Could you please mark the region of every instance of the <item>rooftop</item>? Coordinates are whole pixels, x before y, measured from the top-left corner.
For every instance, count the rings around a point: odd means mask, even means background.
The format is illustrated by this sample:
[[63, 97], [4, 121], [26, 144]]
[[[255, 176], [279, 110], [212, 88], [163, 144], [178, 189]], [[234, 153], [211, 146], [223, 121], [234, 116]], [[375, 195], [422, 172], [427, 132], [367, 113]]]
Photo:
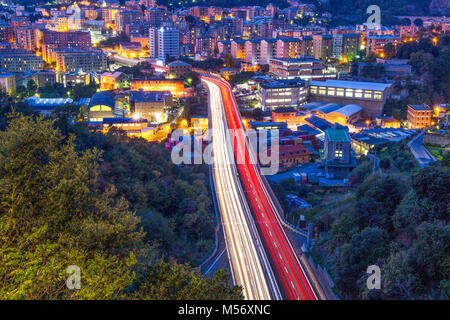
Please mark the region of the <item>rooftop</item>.
[[165, 97], [171, 96], [171, 95], [170, 91], [130, 91], [129, 93], [130, 97], [130, 101], [139, 102], [163, 102]]
[[305, 81], [304, 80], [294, 79], [281, 79], [276, 81], [261, 83], [261, 87], [266, 89], [273, 88], [279, 88], [300, 87], [304, 85]]
[[191, 66], [191, 65], [185, 62], [179, 60], [175, 60], [177, 61], [174, 61], [168, 64], [167, 66], [187, 66], [185, 67]]
[[429, 111], [431, 110], [430, 106], [426, 105], [407, 105], [411, 108], [417, 111]]
[[294, 113], [297, 111], [292, 107], [279, 107], [272, 111], [274, 113]]
[[345, 88], [354, 89], [371, 90], [384, 91], [392, 85], [387, 83], [365, 82], [354, 81], [338, 80], [327, 80], [325, 81], [311, 81], [310, 84], [312, 86], [322, 86], [326, 87]]
[[359, 105], [353, 104], [349, 104], [334, 111], [332, 111], [340, 114], [346, 117], [348, 117], [359, 112], [363, 110]]
[[327, 141], [338, 142], [349, 142], [351, 141], [348, 133], [347, 130], [342, 129], [330, 128], [326, 130], [325, 129], [325, 133]]

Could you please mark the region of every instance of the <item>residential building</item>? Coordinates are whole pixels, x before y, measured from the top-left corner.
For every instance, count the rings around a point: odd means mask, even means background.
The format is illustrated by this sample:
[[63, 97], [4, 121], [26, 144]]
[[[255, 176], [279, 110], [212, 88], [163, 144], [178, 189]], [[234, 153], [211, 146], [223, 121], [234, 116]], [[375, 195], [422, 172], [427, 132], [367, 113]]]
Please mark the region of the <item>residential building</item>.
[[27, 50], [21, 49], [13, 49], [11, 50], [0, 50], [0, 68], [7, 72], [22, 72], [28, 70], [33, 70], [37, 71], [43, 69], [43, 61], [41, 57], [36, 55], [32, 52]]
[[279, 164], [282, 169], [289, 168], [300, 164], [309, 163], [311, 158], [310, 152], [306, 149], [302, 143], [290, 145], [279, 145]]
[[107, 69], [107, 58], [105, 54], [100, 50], [92, 48], [90, 50], [78, 48], [57, 48], [51, 50], [52, 57], [50, 61], [55, 62], [55, 66], [57, 71], [69, 72], [73, 72], [77, 70], [81, 70], [85, 72], [94, 72]]
[[100, 77], [100, 90], [113, 90], [119, 88], [126, 88], [130, 86], [130, 75], [117, 71], [112, 73], [110, 72], [104, 72]]
[[218, 42], [218, 53], [222, 55], [231, 54], [231, 41], [229, 40], [223, 40]]
[[298, 58], [302, 53], [301, 39], [295, 38], [279, 38], [277, 41], [276, 57], [279, 58]]
[[0, 42], [5, 42], [14, 43], [14, 30], [13, 26], [6, 24], [0, 24]]
[[433, 111], [431, 107], [427, 105], [408, 105], [407, 114], [407, 124], [408, 128], [415, 129], [421, 129], [429, 127], [434, 123], [432, 117]]
[[260, 64], [269, 64], [270, 59], [276, 57], [277, 41], [276, 39], [263, 39], [261, 40], [260, 51]]
[[178, 29], [175, 27], [164, 27], [156, 28], [152, 27], [149, 31], [149, 43], [150, 57], [159, 59], [165, 61], [167, 57], [178, 58], [180, 50], [179, 33]]
[[372, 36], [367, 36], [366, 39], [366, 52], [367, 56], [370, 52], [373, 52], [379, 56], [379, 57], [384, 58], [385, 56], [384, 50], [384, 46], [389, 43], [393, 44], [396, 49], [401, 42], [401, 41], [400, 37], [392, 35], [376, 35]]
[[339, 33], [341, 34], [333, 34], [332, 53], [332, 57], [339, 60], [345, 60], [350, 61], [354, 59], [358, 53], [360, 46], [360, 35], [352, 33], [343, 33], [345, 34]]
[[10, 73], [0, 73], [0, 91], [1, 91], [9, 95], [13, 95], [16, 91], [16, 79], [14, 74]]
[[231, 41], [231, 55], [236, 59], [240, 59], [245, 60], [246, 58], [246, 47], [245, 45], [246, 41], [242, 39], [236, 39]]
[[245, 43], [245, 60], [249, 63], [254, 64], [252, 65], [260, 64], [261, 56], [261, 40], [247, 40]]
[[[333, 36], [331, 35], [325, 35], [320, 34], [316, 35], [312, 35], [312, 43], [313, 41], [312, 54], [315, 59], [319, 59], [327, 61], [328, 60], [332, 57], [333, 49]], [[302, 49], [305, 50], [306, 48]]]
[[184, 76], [185, 76], [191, 72], [192, 72], [192, 66], [189, 64], [185, 62], [177, 60], [167, 64], [167, 74], [169, 78], [178, 78]]
[[146, 119], [150, 122], [156, 122], [158, 123], [166, 121], [167, 116], [164, 111], [166, 107], [169, 107], [172, 102], [172, 94], [168, 91], [129, 91], [130, 110], [133, 115], [137, 115], [141, 118]]

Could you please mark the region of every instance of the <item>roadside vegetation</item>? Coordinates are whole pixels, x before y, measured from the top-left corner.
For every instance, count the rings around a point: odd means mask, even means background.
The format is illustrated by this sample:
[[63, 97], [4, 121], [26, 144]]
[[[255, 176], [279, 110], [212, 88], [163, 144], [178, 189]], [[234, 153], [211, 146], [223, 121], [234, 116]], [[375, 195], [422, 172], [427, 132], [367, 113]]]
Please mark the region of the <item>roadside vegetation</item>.
[[[0, 155], [0, 267], [0, 299], [238, 299], [242, 298], [241, 288], [228, 286], [228, 276], [221, 270], [208, 279], [194, 269], [209, 253], [214, 244], [214, 225], [208, 175], [205, 167], [182, 169], [171, 163], [168, 151], [161, 144], [151, 144], [141, 139], [128, 138], [122, 131], [111, 130], [107, 136], [89, 133], [86, 127], [69, 125], [63, 111], [61, 117], [53, 120], [17, 112], [7, 113], [1, 108]], [[81, 289], [69, 291], [66, 286], [66, 268], [72, 264], [81, 268]]]

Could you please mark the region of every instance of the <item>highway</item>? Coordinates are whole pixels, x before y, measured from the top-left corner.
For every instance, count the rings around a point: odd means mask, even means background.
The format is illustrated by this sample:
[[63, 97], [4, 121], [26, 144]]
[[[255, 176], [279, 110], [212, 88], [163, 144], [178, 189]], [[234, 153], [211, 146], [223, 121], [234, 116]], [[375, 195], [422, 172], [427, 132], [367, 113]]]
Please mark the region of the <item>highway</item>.
[[[224, 224], [234, 221], [228, 229], [224, 227], [235, 283], [243, 285], [244, 291], [255, 291], [261, 294], [266, 291], [265, 286], [260, 283], [260, 289], [253, 288], [257, 282], [262, 282], [263, 277], [259, 271], [274, 272], [265, 278], [271, 280], [274, 274], [276, 281], [276, 286], [284, 299], [299, 300], [313, 300], [326, 298], [320, 291], [320, 286], [298, 257], [282, 227], [280, 212], [275, 197], [262, 176], [256, 160], [256, 156], [246, 141], [245, 130], [241, 120], [238, 107], [228, 83], [214, 77], [202, 76], [202, 80], [208, 85], [210, 96], [210, 116], [212, 123], [212, 128], [219, 128], [221, 133], [223, 129], [231, 129], [235, 138], [227, 140], [225, 135], [217, 137], [217, 132], [214, 131], [213, 141], [214, 163], [217, 167], [214, 171], [219, 202], [223, 202], [220, 207]], [[259, 252], [261, 268], [257, 263], [251, 266], [242, 261], [248, 261], [246, 257], [255, 256], [252, 247], [257, 246], [260, 241], [271, 268], [264, 268], [265, 260], [264, 255]], [[252, 224], [255, 224], [260, 240], [252, 246], [250, 237], [253, 231]], [[220, 166], [221, 160], [230, 161], [234, 160], [235, 166]], [[246, 211], [249, 207], [253, 219], [243, 219], [248, 215]], [[222, 207], [227, 205], [229, 210], [222, 211]], [[249, 278], [250, 282], [242, 282], [243, 278]], [[243, 191], [245, 197], [237, 197]], [[251, 299], [251, 295], [247, 292], [246, 298]], [[245, 252], [241, 254], [236, 254], [236, 250]], [[225, 195], [232, 198], [227, 200]], [[236, 237], [236, 233], [243, 238]], [[248, 227], [243, 226], [248, 223]], [[256, 281], [257, 276], [260, 280]]]
[[221, 92], [218, 86], [209, 81], [205, 81], [209, 89], [211, 122], [211, 128], [214, 133], [212, 141], [213, 147], [213, 180], [221, 215], [222, 224], [234, 283], [243, 287], [244, 298], [252, 300], [261, 300], [280, 299], [281, 297], [278, 287], [257, 231], [252, 219], [250, 209], [247, 205], [244, 194], [237, 177], [236, 166], [234, 165], [232, 147], [227, 139], [227, 124]]

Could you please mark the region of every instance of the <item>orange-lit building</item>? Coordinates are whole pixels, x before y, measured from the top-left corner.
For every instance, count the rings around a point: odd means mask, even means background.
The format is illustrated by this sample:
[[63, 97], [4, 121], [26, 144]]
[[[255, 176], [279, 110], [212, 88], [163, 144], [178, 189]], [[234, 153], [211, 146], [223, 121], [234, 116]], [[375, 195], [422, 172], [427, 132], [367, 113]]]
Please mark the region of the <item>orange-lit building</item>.
[[375, 36], [368, 36], [366, 39], [367, 43], [366, 44], [366, 52], [367, 56], [370, 52], [373, 52], [382, 58], [384, 58], [384, 46], [389, 43], [390, 43], [396, 48], [401, 42], [401, 41], [400, 37], [391, 35], [377, 35]]
[[120, 54], [127, 57], [132, 58], [134, 58], [139, 57], [144, 55], [141, 44], [140, 42], [121, 42], [120, 45]]
[[164, 79], [156, 78], [154, 79], [133, 79], [130, 84], [131, 90], [138, 91], [138, 90], [149, 91], [170, 91], [174, 97], [182, 97], [186, 95], [184, 85], [183, 79]]
[[228, 80], [232, 79], [230, 78], [237, 74], [237, 71], [233, 69], [229, 68], [224, 68], [220, 70], [220, 74], [227, 80]]
[[113, 128], [121, 129], [125, 131], [127, 135], [134, 137], [140, 137], [146, 139], [148, 139], [154, 135], [155, 131], [155, 127], [149, 126], [147, 119], [122, 118], [116, 118], [103, 118], [102, 129], [102, 134], [107, 134], [110, 129]]
[[392, 117], [381, 117], [376, 119], [376, 123], [382, 128], [400, 128], [401, 124], [398, 120]]
[[408, 105], [407, 114], [407, 122], [408, 128], [417, 129], [426, 128], [432, 125], [432, 112], [433, 112], [431, 107], [427, 105]]
[[207, 130], [208, 128], [208, 117], [206, 116], [192, 116], [191, 119], [191, 127], [195, 128], [193, 129], [196, 130], [196, 129]]
[[148, 52], [149, 46], [149, 37], [142, 36], [138, 35], [131, 35], [130, 37], [130, 41], [133, 42], [138, 42], [140, 43], [142, 48], [147, 50]]
[[172, 62], [167, 65], [168, 70], [166, 75], [170, 78], [177, 78], [182, 76], [186, 76], [188, 74], [192, 71], [192, 66], [189, 64], [185, 62], [177, 60]]
[[128, 87], [129, 85], [129, 77], [127, 74], [120, 72], [117, 71], [113, 73], [109, 72], [102, 73], [101, 75], [100, 86], [100, 90], [115, 90], [113, 89]]
[[240, 59], [245, 60], [246, 58], [246, 49], [245, 45], [246, 41], [242, 39], [236, 39], [231, 41], [231, 55], [236, 59]]

